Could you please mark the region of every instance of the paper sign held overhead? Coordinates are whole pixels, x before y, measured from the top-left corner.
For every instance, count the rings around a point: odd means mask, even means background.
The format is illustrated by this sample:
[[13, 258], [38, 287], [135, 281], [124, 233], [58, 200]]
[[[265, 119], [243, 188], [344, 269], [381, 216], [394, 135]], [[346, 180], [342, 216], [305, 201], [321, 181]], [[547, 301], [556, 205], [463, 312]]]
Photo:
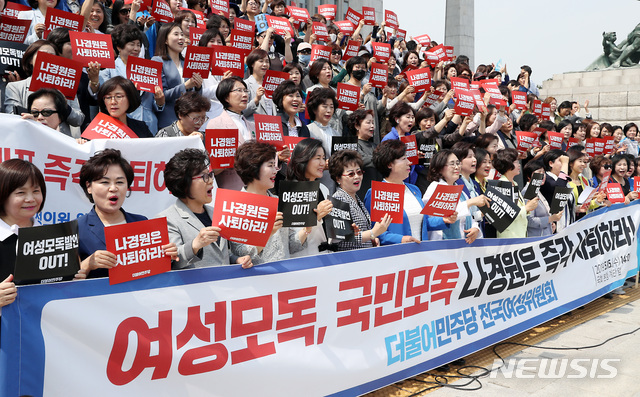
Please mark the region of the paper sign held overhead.
[[355, 111], [358, 107], [360, 98], [360, 88], [350, 84], [344, 83], [338, 83], [337, 88], [337, 100], [339, 104], [340, 109]]
[[238, 129], [207, 129], [205, 133], [205, 147], [209, 156], [211, 169], [219, 169], [232, 168], [234, 165], [234, 160], [238, 145]]
[[330, 4], [327, 4], [323, 5], [319, 5], [318, 8], [318, 13], [319, 13], [324, 16], [327, 20], [335, 20], [335, 19], [337, 12], [337, 5]]
[[334, 23], [345, 36], [350, 36], [354, 33], [355, 29], [356, 26], [351, 22], [347, 20], [342, 20], [344, 21], [335, 21]]
[[371, 66], [369, 81], [373, 87], [382, 88], [387, 87], [388, 77], [388, 71], [389, 67], [387, 65], [379, 63], [372, 63]]
[[167, 2], [163, 0], [155, 0], [152, 8], [151, 15], [156, 21], [164, 23], [169, 23], [174, 21], [174, 17], [171, 8]]
[[254, 117], [256, 132], [256, 140], [259, 142], [264, 142], [276, 147], [277, 150], [282, 150], [284, 145], [283, 138], [282, 118], [279, 116], [274, 116], [255, 114]]
[[331, 54], [332, 48], [329, 46], [321, 45], [317, 44], [313, 44], [312, 47], [310, 59], [311, 62], [315, 61], [319, 59], [325, 59], [329, 60]]
[[365, 25], [374, 25], [376, 20], [375, 13], [375, 8], [373, 7], [369, 7], [363, 6], [362, 9], [362, 13], [365, 23]]
[[210, 47], [188, 46], [185, 54], [183, 70], [183, 78], [191, 78], [194, 73], [199, 73], [203, 79], [208, 79], [210, 67], [213, 53]]
[[58, 89], [66, 98], [71, 100], [76, 97], [79, 82], [82, 71], [82, 66], [79, 62], [44, 52], [40, 52], [35, 58], [35, 62], [31, 82], [28, 90], [34, 92], [43, 87]]
[[64, 11], [54, 8], [48, 8], [44, 23], [45, 27], [45, 30], [43, 34], [43, 38], [46, 39], [49, 33], [56, 28], [66, 28], [72, 31], [79, 31], [83, 29], [84, 25], [84, 19], [82, 16], [69, 12]]
[[345, 15], [345, 20], [350, 21], [354, 26], [358, 26], [359, 22], [363, 18], [361, 14], [349, 7]]
[[127, 78], [132, 81], [138, 90], [154, 93], [156, 86], [162, 89], [162, 69], [163, 65], [161, 62], [132, 56], [129, 56], [127, 64]]
[[6, 16], [2, 16], [0, 20], [0, 41], [4, 41], [20, 43], [24, 43], [26, 39], [29, 29], [32, 20], [23, 20]]
[[373, 51], [373, 55], [376, 59], [377, 62], [382, 63], [387, 63], [391, 54], [391, 48], [389, 43], [385, 43], [372, 42]]
[[410, 71], [406, 72], [406, 77], [410, 85], [414, 87], [416, 93], [425, 92], [430, 90], [431, 86], [431, 76], [429, 68], [423, 68]]
[[244, 61], [245, 55], [244, 51], [237, 48], [226, 46], [213, 46], [213, 55], [211, 65], [211, 71], [213, 76], [222, 76], [227, 71], [231, 71], [233, 75], [243, 78], [244, 76]]
[[387, 27], [391, 29], [398, 29], [399, 25], [398, 20], [398, 18], [395, 12], [389, 10], [385, 10], [384, 12], [384, 16], [386, 24], [386, 28]]

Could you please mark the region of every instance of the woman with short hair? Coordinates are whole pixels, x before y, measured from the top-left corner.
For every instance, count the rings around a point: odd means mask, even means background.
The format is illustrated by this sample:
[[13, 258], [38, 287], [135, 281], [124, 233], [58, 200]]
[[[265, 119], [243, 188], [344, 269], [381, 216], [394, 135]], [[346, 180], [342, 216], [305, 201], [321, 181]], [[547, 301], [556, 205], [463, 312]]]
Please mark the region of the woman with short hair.
[[119, 121], [130, 129], [136, 134], [138, 138], [148, 138], [153, 136], [148, 126], [145, 122], [129, 118], [127, 114], [132, 112], [140, 106], [141, 100], [138, 92], [131, 81], [121, 76], [117, 76], [110, 79], [101, 86], [97, 96], [100, 112], [106, 114]]
[[209, 120], [206, 114], [210, 107], [210, 101], [196, 92], [187, 92], [177, 99], [174, 108], [175, 113], [178, 119], [169, 126], [162, 129], [156, 134], [156, 137], [170, 137], [193, 136], [197, 136], [204, 140], [204, 134], [199, 131], [203, 124]]

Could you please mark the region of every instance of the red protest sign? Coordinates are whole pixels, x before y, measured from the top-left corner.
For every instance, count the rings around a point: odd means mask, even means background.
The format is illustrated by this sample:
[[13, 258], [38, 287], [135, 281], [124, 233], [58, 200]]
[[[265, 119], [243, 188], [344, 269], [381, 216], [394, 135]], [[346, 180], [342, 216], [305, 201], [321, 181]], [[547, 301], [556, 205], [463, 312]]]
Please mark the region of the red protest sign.
[[625, 201], [625, 196], [621, 186], [619, 183], [607, 183], [606, 189], [607, 199], [612, 203], [621, 203]]
[[417, 165], [419, 161], [418, 157], [416, 135], [406, 135], [399, 138], [406, 146], [406, 150], [405, 154], [412, 165]]
[[420, 44], [422, 47], [426, 47], [430, 45], [431, 43], [431, 39], [429, 35], [428, 34], [425, 34], [421, 35], [413, 37], [413, 40]]
[[400, 75], [404, 75], [403, 76], [407, 73], [406, 72], [415, 70], [419, 69], [417, 68], [419, 67], [412, 64], [408, 64], [401, 72]]
[[454, 91], [459, 89], [468, 90], [469, 88], [469, 81], [466, 79], [457, 77], [453, 77], [449, 80], [451, 80], [451, 87]]
[[202, 35], [203, 35], [206, 30], [206, 29], [202, 28], [190, 27], [189, 32], [189, 38], [191, 45], [196, 46], [198, 46]]
[[606, 141], [608, 141], [604, 138], [594, 138], [594, 156], [603, 155], [605, 150]]
[[352, 22], [345, 20], [341, 21], [335, 21], [334, 23], [339, 29], [343, 34], [345, 36], [350, 36], [354, 33], [355, 29], [355, 25]]
[[396, 35], [397, 40], [404, 41], [405, 41], [406, 37], [406, 30], [400, 29], [398, 29]]
[[211, 62], [211, 71], [213, 76], [222, 76], [228, 69], [233, 74], [242, 78], [244, 77], [244, 61], [245, 55], [244, 51], [234, 47], [224, 46], [216, 46], [218, 45], [210, 47], [213, 48], [213, 56]]
[[614, 151], [615, 138], [612, 136], [606, 136], [602, 139], [605, 139], [605, 149], [604, 154], [612, 154]]
[[327, 4], [323, 5], [319, 5], [318, 8], [318, 13], [319, 13], [324, 16], [327, 20], [335, 20], [335, 19], [337, 12], [337, 5]]
[[403, 212], [404, 192], [405, 188], [404, 184], [386, 183], [384, 182], [372, 181], [371, 190], [371, 221], [378, 222], [383, 218], [385, 214], [390, 214], [393, 223], [403, 224]]
[[136, 134], [127, 126], [118, 120], [100, 111], [94, 118], [81, 135], [81, 137], [89, 140], [96, 139], [129, 139], [138, 138]]
[[550, 120], [551, 116], [550, 104], [547, 104], [543, 103], [542, 106], [542, 114], [541, 119], [544, 120]]
[[287, 9], [291, 18], [292, 18], [296, 21], [301, 22], [306, 22], [310, 17], [309, 11], [305, 8], [296, 7], [292, 6], [288, 6]]
[[87, 66], [89, 62], [99, 62], [102, 68], [115, 68], [115, 61], [112, 41], [110, 35], [71, 31], [69, 32], [72, 51], [72, 59], [79, 62], [84, 66]]
[[360, 88], [356, 86], [350, 84], [344, 83], [338, 83], [337, 88], [337, 99], [340, 109], [355, 111], [358, 107], [360, 94]]
[[410, 85], [414, 87], [416, 92], [422, 92], [429, 91], [431, 86], [431, 76], [429, 68], [423, 68], [415, 70], [406, 72], [406, 77]]
[[496, 83], [492, 82], [482, 81], [481, 85], [490, 95], [490, 103], [498, 107], [506, 106], [507, 104], [502, 95]]
[[207, 79], [209, 75], [209, 71], [213, 54], [212, 49], [208, 47], [188, 46], [185, 54], [183, 70], [183, 78], [191, 78], [194, 73], [199, 73], [203, 79]]
[[326, 25], [320, 22], [313, 22], [312, 27], [313, 34], [315, 34], [318, 41], [327, 42], [330, 40]]
[[384, 16], [386, 24], [385, 25], [391, 29], [397, 29], [399, 26], [397, 14], [394, 12], [389, 10], [385, 10], [384, 12]]
[[0, 24], [0, 41], [5, 41], [23, 43], [26, 39], [31, 22], [31, 20], [23, 20], [14, 18], [7, 16], [2, 16]]
[[580, 143], [578, 139], [573, 137], [568, 139], [567, 149], [571, 147], [579, 144]]
[[164, 23], [169, 23], [174, 21], [173, 13], [169, 5], [166, 1], [162, 0], [155, 0], [152, 8], [151, 15], [156, 21]]
[[278, 86], [284, 81], [290, 79], [289, 73], [270, 70], [268, 70], [265, 75], [263, 81], [263, 86], [265, 90], [265, 97], [268, 99], [272, 99], [273, 93]]
[[305, 139], [304, 137], [284, 136], [283, 139], [284, 146], [289, 148], [292, 153], [295, 147], [301, 140]]
[[387, 86], [388, 78], [388, 66], [384, 64], [376, 63], [372, 63], [371, 68], [369, 80], [373, 87], [383, 88]]
[[66, 28], [72, 31], [81, 31], [84, 25], [84, 18], [80, 15], [74, 14], [70, 12], [66, 12], [55, 8], [47, 8], [47, 12], [44, 23], [45, 25], [45, 30], [43, 36], [46, 40], [48, 33], [57, 28]]
[[276, 217], [278, 202], [278, 198], [245, 192], [225, 189], [217, 189], [211, 225], [221, 227], [220, 235], [228, 240], [249, 245], [264, 247], [268, 240]]
[[258, 142], [264, 142], [276, 147], [277, 150], [282, 150], [284, 145], [283, 136], [282, 118], [279, 116], [274, 116], [255, 114], [254, 117], [256, 132], [256, 137]]
[[455, 89], [455, 95], [457, 99], [454, 110], [456, 114], [463, 116], [469, 116], [472, 112], [475, 105], [475, 100], [473, 96], [469, 90], [463, 89]]
[[287, 32], [293, 37], [294, 36], [294, 32], [289, 22], [286, 18], [278, 17], [267, 15], [266, 17], [268, 26], [273, 28], [276, 34], [280, 35], [284, 37]]
[[376, 8], [372, 7], [363, 6], [362, 9], [362, 13], [365, 23], [365, 25], [374, 25], [376, 21], [375, 14], [375, 9]]
[[310, 59], [311, 62], [315, 61], [322, 58], [328, 60], [331, 54], [332, 47], [328, 46], [315, 44], [313, 46], [312, 44], [312, 49]]
[[634, 186], [633, 187], [633, 191], [638, 192], [640, 193], [640, 177], [633, 177], [633, 182]]
[[254, 34], [255, 30], [255, 22], [238, 18], [234, 20], [235, 29], [240, 31], [247, 32]]
[[510, 93], [512, 93], [512, 101], [515, 106], [516, 109], [526, 110], [527, 108], [527, 97], [526, 93], [521, 91], [514, 90]]
[[442, 89], [438, 89], [428, 95], [426, 100], [425, 101], [425, 106], [429, 107], [440, 101], [440, 98], [446, 91]]
[[456, 210], [463, 187], [463, 185], [455, 185], [437, 184], [436, 188], [431, 197], [422, 210], [421, 214], [440, 217], [450, 217]]
[[[5, 2], [5, 8], [0, 15], [18, 19], [17, 18], [19, 12], [24, 11], [29, 11], [33, 9], [26, 5], [10, 1]], [[31, 20], [27, 20], [30, 26]]]
[[238, 129], [207, 129], [205, 132], [205, 146], [210, 159], [210, 167], [213, 169], [233, 168], [236, 151], [238, 147]]
[[526, 153], [534, 144], [535, 140], [537, 139], [537, 135], [533, 132], [521, 131], [516, 131], [517, 143], [518, 141], [517, 151], [522, 154]]
[[454, 56], [454, 47], [452, 46], [443, 46], [443, 48], [445, 52], [446, 58], [443, 60], [448, 61], [449, 61], [453, 60]]
[[109, 270], [109, 281], [110, 285], [116, 284], [163, 273], [171, 270], [171, 259], [162, 251], [162, 246], [169, 243], [166, 217], [104, 227], [106, 250], [116, 255], [117, 265]]
[[127, 65], [127, 78], [132, 81], [138, 90], [154, 93], [156, 85], [162, 89], [162, 78], [161, 80], [163, 63], [162, 62], [131, 56], [129, 55]]
[[595, 142], [594, 138], [590, 138], [585, 141], [585, 150], [587, 154], [590, 158], [593, 158], [595, 154]]
[[342, 59], [346, 61], [352, 57], [357, 56], [360, 46], [360, 42], [358, 41], [352, 40], [348, 40], [346, 48], [342, 57]]
[[29, 90], [34, 92], [41, 88], [51, 88], [58, 89], [68, 99], [74, 99], [76, 96], [79, 82], [82, 71], [82, 65], [76, 61], [51, 54], [40, 52], [36, 58]]
[[478, 93], [481, 87], [481, 81], [472, 80], [469, 84], [469, 89], [472, 90], [478, 90]]
[[533, 99], [533, 108], [532, 113], [538, 117], [540, 118], [542, 115], [542, 101]]
[[384, 43], [372, 42], [373, 52], [373, 56], [376, 58], [377, 62], [383, 63], [387, 63], [389, 59], [391, 53], [391, 49], [390, 44]]
[[551, 150], [556, 149], [562, 149], [562, 143], [564, 138], [564, 134], [556, 132], [550, 131], [547, 132], [547, 136], [549, 143], [549, 145]]
[[358, 26], [359, 22], [363, 18], [361, 14], [357, 12], [350, 7], [349, 7], [346, 14], [345, 15], [345, 20], [350, 21], [354, 26]]
[[231, 46], [242, 50], [244, 54], [250, 53], [253, 48], [254, 38], [254, 34], [252, 33], [241, 31], [237, 29], [233, 29], [230, 33], [230, 40]]
[[486, 110], [486, 105], [479, 90], [480, 89], [472, 88], [469, 91], [472, 95], [474, 99], [476, 107], [481, 112], [485, 112]]
[[229, 16], [229, 0], [211, 0], [210, 2], [211, 8], [211, 12], [214, 14], [219, 15], [221, 14], [228, 18]]

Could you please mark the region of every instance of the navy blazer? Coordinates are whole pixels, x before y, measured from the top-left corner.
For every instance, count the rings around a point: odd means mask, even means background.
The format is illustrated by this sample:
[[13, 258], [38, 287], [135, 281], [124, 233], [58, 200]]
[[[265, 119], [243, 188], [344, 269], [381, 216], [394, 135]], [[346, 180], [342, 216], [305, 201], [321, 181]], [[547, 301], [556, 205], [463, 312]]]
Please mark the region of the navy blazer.
[[[106, 244], [104, 230], [104, 225], [97, 214], [94, 206], [89, 213], [78, 218], [79, 252], [81, 262], [98, 250], [106, 250]], [[125, 216], [126, 223], [130, 223], [143, 220], [147, 220], [147, 218], [141, 215], [128, 213], [121, 209]], [[88, 278], [99, 277], [108, 277], [108, 269], [97, 269], [90, 272]]]

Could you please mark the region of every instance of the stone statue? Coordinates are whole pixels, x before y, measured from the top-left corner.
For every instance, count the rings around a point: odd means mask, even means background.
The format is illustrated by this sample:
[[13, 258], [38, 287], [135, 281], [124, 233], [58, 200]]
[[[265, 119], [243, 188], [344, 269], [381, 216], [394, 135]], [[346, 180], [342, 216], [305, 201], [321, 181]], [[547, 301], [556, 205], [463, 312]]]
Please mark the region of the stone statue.
[[616, 32], [603, 32], [603, 38], [602, 42], [604, 54], [591, 64], [586, 70], [595, 70], [609, 68], [629, 67], [637, 65], [640, 61], [640, 23], [634, 29], [620, 45], [615, 44], [617, 37]]

